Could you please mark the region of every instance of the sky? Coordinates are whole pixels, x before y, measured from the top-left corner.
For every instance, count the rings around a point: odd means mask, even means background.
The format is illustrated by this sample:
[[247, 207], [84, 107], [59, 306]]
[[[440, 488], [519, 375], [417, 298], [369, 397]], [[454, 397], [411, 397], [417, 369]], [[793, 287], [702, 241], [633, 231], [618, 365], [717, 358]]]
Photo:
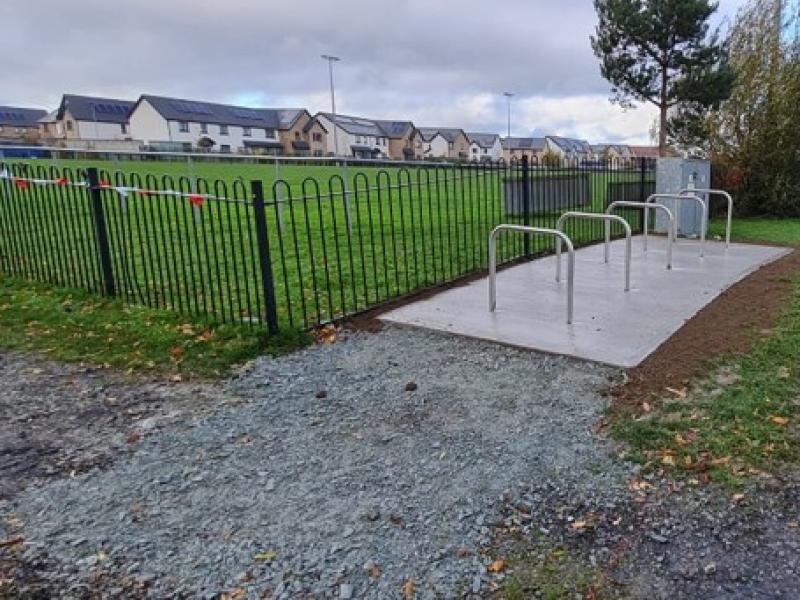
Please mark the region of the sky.
[[[512, 91], [512, 136], [565, 135], [601, 142], [648, 143], [656, 109], [645, 106], [626, 111], [609, 102], [610, 85], [602, 78], [589, 41], [597, 20], [590, 0], [72, 0], [1, 0], [0, 5], [0, 48], [4, 59], [0, 104], [54, 109], [64, 92], [134, 99], [144, 93], [263, 107], [306, 107], [313, 113], [330, 109], [328, 69], [320, 54], [341, 56], [334, 70], [337, 110], [341, 113], [376, 118], [411, 119], [419, 127], [457, 127], [476, 132], [507, 132], [505, 91]], [[747, 0], [722, 0], [714, 23], [724, 25]]]

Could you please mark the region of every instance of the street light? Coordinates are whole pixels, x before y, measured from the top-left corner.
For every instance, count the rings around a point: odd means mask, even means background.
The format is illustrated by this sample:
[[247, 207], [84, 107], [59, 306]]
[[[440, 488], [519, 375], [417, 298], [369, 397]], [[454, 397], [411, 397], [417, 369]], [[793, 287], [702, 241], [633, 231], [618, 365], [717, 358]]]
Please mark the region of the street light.
[[507, 121], [508, 125], [507, 136], [509, 139], [511, 136], [511, 99], [515, 94], [507, 91], [503, 93], [507, 100]]
[[331, 103], [332, 112], [334, 127], [334, 153], [337, 157], [339, 153], [338, 144], [338, 128], [335, 101], [334, 85], [333, 68], [333, 63], [341, 61], [340, 57], [324, 54], [320, 57], [328, 62], [330, 87]]

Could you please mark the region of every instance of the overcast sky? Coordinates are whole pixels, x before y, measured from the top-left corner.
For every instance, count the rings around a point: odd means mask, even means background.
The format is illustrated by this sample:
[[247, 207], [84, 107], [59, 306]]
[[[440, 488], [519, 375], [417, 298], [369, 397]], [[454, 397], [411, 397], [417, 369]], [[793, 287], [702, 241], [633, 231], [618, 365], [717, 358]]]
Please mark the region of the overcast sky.
[[[0, 46], [4, 60], [0, 104], [55, 108], [63, 92], [135, 99], [142, 93], [261, 106], [298, 106], [314, 111], [330, 109], [327, 67], [319, 54], [328, 53], [343, 57], [335, 69], [337, 107], [339, 112], [377, 118], [411, 119], [419, 126], [456, 126], [471, 131], [506, 132], [506, 108], [503, 90], [513, 91], [512, 128], [513, 135], [562, 134], [597, 141], [649, 142], [649, 129], [656, 113], [649, 107], [625, 112], [608, 101], [609, 85], [602, 79], [588, 40], [597, 20], [590, 0], [4, 0], [0, 1]], [[734, 14], [746, 0], [720, 0], [719, 23]]]

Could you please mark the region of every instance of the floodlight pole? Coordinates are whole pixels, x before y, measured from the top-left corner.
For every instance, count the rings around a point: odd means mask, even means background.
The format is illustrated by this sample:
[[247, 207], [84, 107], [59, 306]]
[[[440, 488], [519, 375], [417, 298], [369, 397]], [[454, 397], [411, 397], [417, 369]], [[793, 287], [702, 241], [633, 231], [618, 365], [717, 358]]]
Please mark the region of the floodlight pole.
[[507, 133], [507, 138], [511, 138], [511, 99], [515, 94], [507, 91], [503, 93], [507, 100], [507, 126], [508, 124]]
[[334, 126], [334, 153], [337, 157], [339, 153], [338, 142], [338, 127], [335, 100], [333, 68], [333, 63], [341, 61], [341, 58], [333, 55], [321, 55], [321, 58], [328, 62], [330, 87], [331, 103], [332, 114]]

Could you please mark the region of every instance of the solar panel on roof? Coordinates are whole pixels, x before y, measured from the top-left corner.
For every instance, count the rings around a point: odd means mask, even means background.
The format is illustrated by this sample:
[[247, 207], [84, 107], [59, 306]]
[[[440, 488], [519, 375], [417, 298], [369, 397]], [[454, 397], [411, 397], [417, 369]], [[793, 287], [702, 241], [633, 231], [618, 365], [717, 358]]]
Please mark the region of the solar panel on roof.
[[256, 120], [262, 119], [262, 115], [258, 111], [250, 109], [233, 109], [232, 111], [235, 116], [245, 119]]

